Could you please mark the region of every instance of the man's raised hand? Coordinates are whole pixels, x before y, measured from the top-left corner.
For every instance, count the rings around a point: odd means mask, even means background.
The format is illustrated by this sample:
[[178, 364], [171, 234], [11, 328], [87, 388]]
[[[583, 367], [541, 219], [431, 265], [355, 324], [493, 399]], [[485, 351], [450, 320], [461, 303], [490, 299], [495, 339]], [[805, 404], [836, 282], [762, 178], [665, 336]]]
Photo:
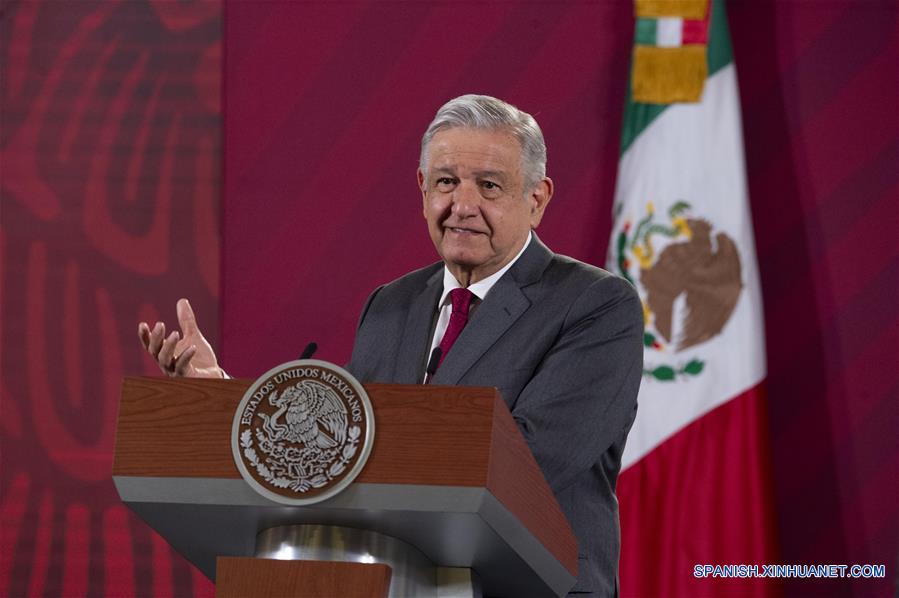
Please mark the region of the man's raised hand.
[[143, 346], [165, 374], [174, 377], [191, 377], [224, 378], [225, 374], [218, 364], [214, 351], [197, 326], [196, 319], [188, 300], [183, 298], [177, 302], [177, 314], [181, 332], [173, 331], [167, 336], [164, 322], [157, 322], [152, 329], [146, 322], [139, 323], [138, 334]]

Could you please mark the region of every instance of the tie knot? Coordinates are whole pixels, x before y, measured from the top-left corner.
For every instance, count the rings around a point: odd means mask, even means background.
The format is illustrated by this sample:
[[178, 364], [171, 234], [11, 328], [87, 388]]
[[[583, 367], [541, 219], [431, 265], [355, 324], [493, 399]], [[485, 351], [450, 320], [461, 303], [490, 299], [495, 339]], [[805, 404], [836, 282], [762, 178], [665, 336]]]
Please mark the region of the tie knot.
[[450, 291], [450, 296], [452, 304], [452, 313], [467, 317], [474, 294], [466, 288], [456, 288]]

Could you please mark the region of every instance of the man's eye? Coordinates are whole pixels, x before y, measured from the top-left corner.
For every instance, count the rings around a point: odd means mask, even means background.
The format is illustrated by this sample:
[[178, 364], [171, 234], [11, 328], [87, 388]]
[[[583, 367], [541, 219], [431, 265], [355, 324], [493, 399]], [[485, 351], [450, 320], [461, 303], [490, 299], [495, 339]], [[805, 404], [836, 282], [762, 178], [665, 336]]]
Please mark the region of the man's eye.
[[480, 184], [483, 193], [485, 197], [497, 197], [502, 193], [502, 189], [500, 185], [492, 181], [481, 181]]
[[456, 182], [454, 178], [450, 177], [441, 177], [436, 180], [436, 185], [439, 187], [446, 187], [455, 185]]

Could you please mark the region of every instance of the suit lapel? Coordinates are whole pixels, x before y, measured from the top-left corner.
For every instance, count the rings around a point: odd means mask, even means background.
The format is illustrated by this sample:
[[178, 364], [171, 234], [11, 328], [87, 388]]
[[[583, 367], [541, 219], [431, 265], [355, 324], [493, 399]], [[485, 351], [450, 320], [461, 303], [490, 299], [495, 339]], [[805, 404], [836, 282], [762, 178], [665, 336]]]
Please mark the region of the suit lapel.
[[425, 355], [428, 349], [429, 333], [431, 329], [435, 312], [443, 287], [443, 269], [442, 264], [427, 281], [420, 294], [412, 300], [411, 305], [406, 321], [400, 346], [397, 353], [397, 360], [394, 379], [397, 383], [410, 384], [420, 383], [424, 373], [424, 363]]
[[433, 381], [436, 384], [454, 385], [458, 382], [497, 341], [527, 310], [532, 304], [521, 289], [540, 279], [553, 254], [535, 237], [525, 252], [513, 266], [493, 287], [474, 313], [437, 371]]
[[530, 302], [524, 295], [514, 281], [504, 276], [491, 290], [485, 300], [480, 304], [468, 323], [459, 336], [438, 370], [434, 378], [433, 383], [450, 385], [457, 384], [462, 377], [502, 335], [530, 306]]

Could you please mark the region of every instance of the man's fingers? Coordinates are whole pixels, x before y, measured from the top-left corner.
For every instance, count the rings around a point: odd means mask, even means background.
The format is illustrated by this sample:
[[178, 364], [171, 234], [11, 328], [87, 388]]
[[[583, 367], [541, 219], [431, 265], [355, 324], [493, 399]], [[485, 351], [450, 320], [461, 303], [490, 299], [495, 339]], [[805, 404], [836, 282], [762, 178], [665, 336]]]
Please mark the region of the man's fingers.
[[194, 313], [187, 299], [183, 298], [177, 302], [176, 309], [179, 323], [184, 336], [187, 336], [199, 332]]
[[177, 331], [173, 331], [164, 341], [158, 355], [157, 360], [161, 368], [171, 375], [173, 372], [174, 350], [180, 336]]
[[146, 350], [149, 350], [150, 336], [150, 330], [148, 324], [144, 322], [139, 322], [138, 333], [141, 342], [143, 346]]
[[[185, 376], [198, 375], [199, 370], [192, 365], [192, 360], [200, 352], [198, 347], [205, 347], [206, 351], [211, 353], [197, 326], [195, 316], [188, 300], [182, 298], [177, 303], [177, 313], [182, 332], [175, 330], [166, 335], [165, 323], [157, 322], [151, 328], [147, 322], [140, 322], [138, 326], [138, 335], [145, 348], [156, 361], [161, 370], [169, 376]], [[215, 357], [212, 353], [208, 359], [204, 352], [201, 362], [201, 367], [206, 368], [215, 366]], [[204, 363], [211, 359], [211, 366]]]
[[151, 331], [149, 337], [148, 351], [154, 359], [157, 359], [165, 337], [165, 325], [161, 322], [157, 322]]
[[177, 376], [185, 376], [187, 375], [191, 360], [197, 351], [197, 347], [194, 344], [182, 352], [176, 359], [174, 367], [174, 374]]

